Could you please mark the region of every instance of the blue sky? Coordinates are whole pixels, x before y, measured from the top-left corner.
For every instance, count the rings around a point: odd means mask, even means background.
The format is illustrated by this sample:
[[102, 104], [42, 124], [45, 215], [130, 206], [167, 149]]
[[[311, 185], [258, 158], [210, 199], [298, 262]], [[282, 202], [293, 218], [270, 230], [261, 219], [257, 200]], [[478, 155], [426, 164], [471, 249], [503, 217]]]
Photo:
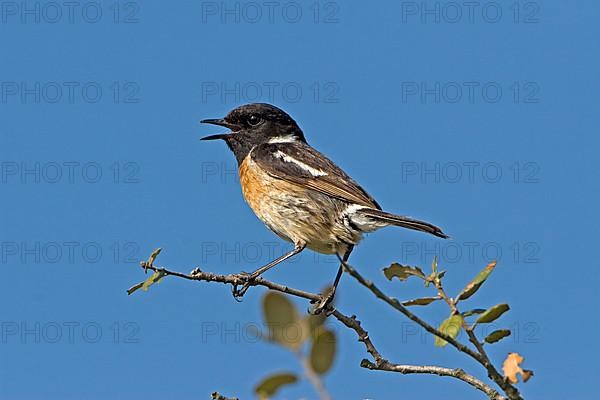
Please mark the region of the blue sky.
[[[394, 261], [427, 267], [437, 254], [451, 294], [456, 292], [492, 258], [499, 258], [498, 269], [469, 305], [484, 307], [507, 301], [513, 308], [498, 323], [513, 330], [513, 336], [488, 350], [498, 366], [509, 351], [519, 351], [536, 377], [520, 386], [527, 399], [594, 399], [598, 321], [594, 308], [598, 265], [594, 251], [600, 223], [594, 205], [600, 200], [598, 182], [599, 5], [595, 2], [483, 2], [473, 9], [448, 2], [382, 2], [376, 5], [341, 2], [277, 2], [272, 9], [262, 3], [187, 2], [165, 2], [79, 3], [71, 9], [58, 3], [3, 2], [0, 23], [1, 63], [1, 258], [2, 339], [0, 343], [0, 397], [8, 399], [207, 398], [213, 390], [249, 399], [254, 385], [269, 372], [298, 369], [294, 357], [274, 345], [252, 342], [243, 328], [261, 322], [261, 289], [252, 289], [239, 304], [225, 287], [167, 278], [148, 292], [127, 297], [125, 289], [144, 278], [136, 263], [157, 247], [164, 248], [159, 264], [186, 272], [196, 266], [224, 274], [253, 269], [288, 248], [258, 221], [243, 201], [236, 177], [234, 159], [222, 143], [203, 143], [197, 139], [221, 129], [197, 124], [200, 119], [219, 117], [237, 105], [258, 100], [273, 103], [288, 111], [304, 130], [309, 142], [343, 167], [389, 211], [422, 218], [442, 226], [454, 239], [447, 242], [392, 228], [369, 235], [353, 254], [351, 264], [401, 300], [432, 294], [417, 283], [387, 282], [380, 270]], [[482, 398], [468, 386], [450, 379], [369, 372], [358, 367], [366, 352], [353, 333], [335, 324], [342, 351], [324, 382], [335, 398]], [[449, 348], [435, 348], [430, 335], [410, 335], [406, 320], [381, 304], [346, 276], [337, 295], [341, 311], [359, 316], [386, 357], [395, 362], [461, 367], [483, 378], [484, 371]], [[315, 292], [332, 280], [336, 267], [332, 259], [308, 252], [268, 273], [267, 278]], [[281, 399], [315, 398], [311, 387], [306, 382], [281, 392]], [[447, 316], [443, 306], [417, 311], [436, 324]], [[218, 326], [218, 335], [206, 335], [207, 326]]]

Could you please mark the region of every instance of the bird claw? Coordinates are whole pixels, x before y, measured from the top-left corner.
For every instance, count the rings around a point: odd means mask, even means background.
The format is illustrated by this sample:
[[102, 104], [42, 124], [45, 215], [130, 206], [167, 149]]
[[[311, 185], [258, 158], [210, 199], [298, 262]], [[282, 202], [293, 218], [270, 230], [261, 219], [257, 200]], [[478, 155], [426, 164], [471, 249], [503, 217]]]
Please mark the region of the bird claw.
[[255, 278], [250, 274], [246, 272], [241, 272], [236, 275], [240, 280], [244, 281], [241, 288], [238, 288], [238, 284], [234, 285], [232, 291], [233, 297], [238, 301], [240, 301], [247, 291], [252, 284]]
[[310, 303], [317, 303], [309, 312], [309, 313], [314, 315], [318, 315], [325, 311], [327, 316], [332, 313], [334, 308], [330, 307], [332, 301], [334, 297], [333, 293], [329, 292], [329, 293], [321, 297], [321, 299], [318, 303], [315, 301]]

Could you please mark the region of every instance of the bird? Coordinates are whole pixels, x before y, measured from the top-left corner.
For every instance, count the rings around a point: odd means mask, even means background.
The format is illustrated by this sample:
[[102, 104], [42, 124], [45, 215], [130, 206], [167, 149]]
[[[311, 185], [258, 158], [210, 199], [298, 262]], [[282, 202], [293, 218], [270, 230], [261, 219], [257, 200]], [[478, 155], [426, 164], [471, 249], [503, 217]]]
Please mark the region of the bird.
[[294, 119], [279, 107], [265, 103], [249, 103], [231, 110], [225, 117], [216, 119], [204, 119], [199, 122], [229, 128], [228, 132], [204, 137], [200, 140], [223, 140], [237, 159], [240, 184], [244, 198], [259, 219], [280, 238], [293, 244], [293, 249], [249, 274], [245, 273], [245, 283], [241, 290], [234, 289], [234, 296], [242, 297], [252, 281], [268, 270], [308, 248], [318, 253], [337, 256], [340, 265], [331, 288], [313, 310], [317, 313], [323, 311], [332, 301], [350, 254], [365, 234], [387, 226], [396, 226], [427, 233], [444, 239], [449, 237], [440, 228], [427, 222], [387, 212], [354, 180], [331, 160], [308, 144], [303, 132]]

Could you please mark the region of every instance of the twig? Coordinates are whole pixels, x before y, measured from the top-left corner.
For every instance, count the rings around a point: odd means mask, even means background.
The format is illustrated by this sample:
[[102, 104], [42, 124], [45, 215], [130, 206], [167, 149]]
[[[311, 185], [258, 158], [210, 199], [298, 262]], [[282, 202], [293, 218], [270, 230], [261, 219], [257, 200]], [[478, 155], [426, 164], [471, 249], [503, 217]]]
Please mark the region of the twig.
[[[224, 275], [207, 272], [203, 272], [196, 268], [189, 274], [169, 270], [165, 268], [147, 264], [146, 262], [139, 263], [143, 269], [157, 272], [161, 272], [166, 276], [174, 276], [185, 279], [195, 281], [216, 282], [226, 284], [230, 284], [234, 288], [247, 282], [247, 277], [239, 274], [232, 274]], [[321, 300], [321, 296], [297, 289], [291, 288], [287, 286], [272, 282], [259, 277], [249, 282], [249, 286], [262, 286], [284, 293], [311, 300], [317, 301]], [[135, 287], [140, 284], [132, 286]]]
[[[364, 344], [367, 351], [373, 358], [374, 362], [364, 359], [361, 363], [361, 367], [373, 370], [396, 372], [403, 374], [430, 374], [451, 377], [465, 382], [486, 394], [490, 400], [507, 400], [493, 388], [461, 369], [454, 369], [436, 366], [422, 366], [404, 365], [392, 363], [385, 359], [374, 345], [367, 331], [363, 329], [360, 322], [354, 315], [349, 317], [329, 305], [324, 311], [333, 316], [349, 328], [355, 331], [358, 336], [358, 340]], [[352, 267], [346, 264], [346, 271], [360, 283], [371, 291], [378, 298], [384, 301], [432, 334], [441, 338], [454, 346], [457, 350], [470, 356], [486, 367], [489, 377], [503, 389], [511, 400], [521, 400], [519, 393], [515, 388], [503, 379], [495, 369], [484, 352], [475, 352], [468, 347], [430, 325], [412, 313], [396, 299], [386, 295], [372, 282], [364, 278]], [[234, 291], [240, 285], [247, 283], [251, 286], [262, 286], [266, 288], [309, 300], [318, 302], [322, 300], [322, 296], [269, 281], [260, 277], [249, 282], [246, 275], [234, 274], [223, 275], [200, 271], [197, 267], [189, 274], [173, 271], [153, 265], [156, 250], [148, 261], [144, 261], [139, 264], [146, 271], [160, 272], [166, 276], [172, 276], [195, 281], [216, 282], [231, 285]], [[227, 398], [215, 392], [212, 397], [221, 400]], [[502, 386], [497, 380], [496, 374], [501, 378]]]
[[367, 331], [362, 328], [360, 321], [357, 320], [355, 316], [348, 317], [336, 310], [334, 310], [331, 315], [348, 327], [356, 332], [360, 341], [364, 343], [368, 353], [371, 354], [375, 362], [364, 359], [361, 362], [361, 367], [373, 370], [378, 370], [396, 372], [403, 374], [431, 374], [452, 377], [463, 381], [483, 392], [492, 400], [507, 400], [502, 396], [493, 388], [461, 369], [454, 369], [435, 366], [425, 366], [403, 365], [392, 363], [383, 358], [373, 343]]
[[[504, 378], [494, 366], [486, 352], [481, 342], [477, 339], [472, 326], [465, 322], [463, 322], [463, 327], [470, 341], [476, 348], [482, 360], [478, 360], [486, 369], [488, 373], [488, 377], [494, 381], [508, 396], [512, 400], [521, 400], [522, 398], [517, 388], [512, 385], [507, 381]], [[459, 314], [455, 299], [450, 298], [446, 293], [443, 287], [441, 280], [436, 276], [433, 281], [439, 295], [449, 306], [453, 314]]]
[[231, 398], [224, 396], [217, 392], [213, 392], [211, 395], [212, 399], [215, 400], [238, 400], [238, 398], [236, 397]]
[[441, 282], [441, 280], [437, 275], [433, 280], [433, 282], [438, 292], [438, 295], [447, 303], [451, 310], [453, 314], [454, 314], [458, 313], [458, 309], [457, 309], [455, 301], [448, 296], [443, 288], [443, 286]]
[[502, 396], [495, 390], [478, 379], [468, 374], [463, 370], [459, 368], [453, 369], [435, 366], [423, 366], [401, 365], [388, 363], [381, 365], [377, 365], [365, 359], [361, 362], [361, 366], [373, 370], [378, 370], [396, 372], [403, 374], [432, 374], [455, 378], [463, 381], [486, 394], [491, 400], [506, 400], [505, 396]]
[[389, 297], [384, 293], [371, 281], [366, 279], [351, 266], [346, 264], [346, 271], [362, 285], [368, 289], [378, 298], [382, 300], [404, 315], [408, 318], [422, 327], [428, 332], [446, 341], [456, 348], [457, 350], [466, 354], [478, 361], [482, 364], [484, 360], [482, 356], [468, 347], [446, 334], [438, 330], [414, 314], [400, 303], [396, 298]]

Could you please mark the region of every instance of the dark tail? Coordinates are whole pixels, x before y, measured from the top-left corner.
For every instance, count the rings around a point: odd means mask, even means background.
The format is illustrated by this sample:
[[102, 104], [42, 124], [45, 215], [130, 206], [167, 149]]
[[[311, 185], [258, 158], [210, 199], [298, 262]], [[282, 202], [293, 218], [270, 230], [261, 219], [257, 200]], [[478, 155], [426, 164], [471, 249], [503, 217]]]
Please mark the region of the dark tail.
[[439, 227], [426, 222], [413, 219], [403, 216], [396, 215], [375, 209], [366, 208], [364, 209], [360, 209], [361, 214], [364, 214], [376, 220], [388, 223], [393, 225], [418, 231], [425, 232], [444, 239], [449, 238]]

